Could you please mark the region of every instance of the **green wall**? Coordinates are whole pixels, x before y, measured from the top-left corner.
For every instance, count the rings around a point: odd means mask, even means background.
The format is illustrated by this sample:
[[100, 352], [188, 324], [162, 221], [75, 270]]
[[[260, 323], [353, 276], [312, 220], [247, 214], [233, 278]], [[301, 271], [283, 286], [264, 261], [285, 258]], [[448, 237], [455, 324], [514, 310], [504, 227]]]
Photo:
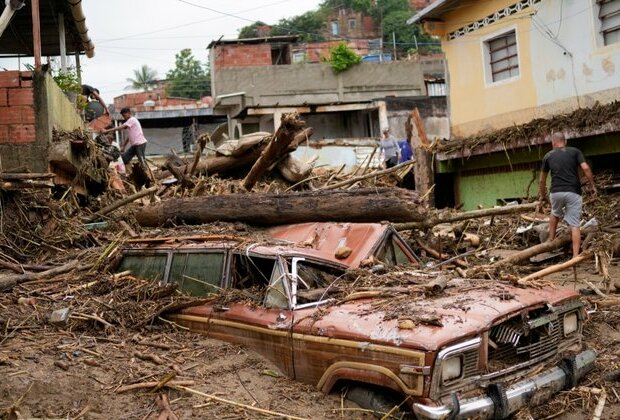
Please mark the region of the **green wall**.
[[[474, 210], [481, 206], [485, 208], [489, 208], [498, 204], [498, 199], [506, 199], [526, 197], [528, 186], [532, 180], [534, 174], [532, 170], [521, 170], [519, 171], [466, 176], [462, 176], [457, 180], [458, 185], [457, 194], [460, 194], [460, 200], [456, 201], [463, 204], [463, 210]], [[536, 197], [538, 194], [538, 173], [536, 173], [536, 179], [530, 186], [530, 197]]]
[[[538, 186], [539, 168], [543, 157], [552, 147], [548, 144], [514, 150], [445, 161], [437, 162], [434, 169], [439, 173], [455, 173], [455, 203], [463, 203], [463, 210], [472, 210], [482, 206], [486, 208], [497, 205], [499, 199], [524, 198], [527, 194], [527, 189], [529, 184], [529, 197], [538, 197]], [[613, 133], [570, 140], [567, 145], [579, 148], [590, 162], [595, 173], [597, 169], [596, 162], [592, 164], [593, 160], [603, 156], [614, 156], [620, 153], [620, 134]], [[546, 181], [550, 184], [550, 176]]]

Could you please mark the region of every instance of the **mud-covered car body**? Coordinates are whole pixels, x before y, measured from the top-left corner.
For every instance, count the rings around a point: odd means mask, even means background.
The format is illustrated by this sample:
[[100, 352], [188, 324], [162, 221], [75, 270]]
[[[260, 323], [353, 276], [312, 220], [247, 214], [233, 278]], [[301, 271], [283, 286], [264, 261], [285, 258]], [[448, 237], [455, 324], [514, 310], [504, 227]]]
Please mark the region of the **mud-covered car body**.
[[[126, 249], [118, 271], [130, 269], [137, 275], [178, 284], [181, 290], [201, 296], [222, 290], [240, 290], [246, 298], [227, 301], [217, 297], [202, 304], [186, 308], [167, 316], [170, 320], [211, 337], [244, 345], [268, 358], [289, 376], [328, 392], [344, 382], [368, 384], [393, 390], [405, 397], [418, 418], [503, 418], [527, 405], [536, 405], [563, 389], [574, 386], [593, 366], [595, 354], [582, 346], [582, 326], [586, 315], [582, 303], [572, 290], [517, 288], [491, 281], [461, 281], [460, 287], [449, 284], [445, 293], [432, 297], [420, 293], [391, 298], [358, 296], [354, 299], [332, 299], [330, 289], [352, 287], [344, 272], [372, 258], [387, 265], [416, 264], [416, 257], [403, 239], [387, 225], [363, 224], [310, 223], [272, 228], [260, 241], [250, 242], [228, 237], [204, 237], [181, 241], [151, 240], [135, 243]], [[400, 276], [415, 276], [415, 271], [404, 268]], [[343, 248], [351, 250], [349, 255], [339, 253]]]

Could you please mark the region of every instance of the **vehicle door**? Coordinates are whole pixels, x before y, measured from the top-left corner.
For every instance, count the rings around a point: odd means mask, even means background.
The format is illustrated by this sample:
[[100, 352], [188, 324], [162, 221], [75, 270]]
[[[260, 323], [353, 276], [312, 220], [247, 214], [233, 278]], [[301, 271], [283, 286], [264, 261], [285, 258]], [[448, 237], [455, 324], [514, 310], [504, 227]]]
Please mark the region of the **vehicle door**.
[[228, 292], [235, 294], [230, 303], [215, 304], [209, 319], [209, 336], [244, 345], [268, 358], [281, 370], [289, 376], [293, 376], [291, 340], [292, 315], [290, 307], [290, 287], [287, 275], [286, 261], [278, 257], [269, 257], [237, 253], [232, 253], [228, 276]]

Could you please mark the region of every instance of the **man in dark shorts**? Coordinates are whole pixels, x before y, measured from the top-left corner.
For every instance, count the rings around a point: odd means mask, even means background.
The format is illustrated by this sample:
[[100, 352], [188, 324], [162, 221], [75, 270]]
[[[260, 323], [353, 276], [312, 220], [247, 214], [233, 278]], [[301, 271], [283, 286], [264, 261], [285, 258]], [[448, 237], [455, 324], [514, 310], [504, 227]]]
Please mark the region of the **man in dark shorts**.
[[581, 242], [580, 223], [582, 206], [581, 187], [578, 168], [582, 169], [595, 196], [597, 192], [591, 169], [585, 160], [581, 151], [575, 148], [566, 146], [566, 141], [564, 135], [560, 133], [554, 133], [551, 140], [553, 149], [545, 155], [543, 159], [539, 184], [539, 197], [540, 201], [546, 201], [546, 182], [547, 174], [551, 171], [551, 188], [550, 192], [551, 212], [549, 220], [549, 242], [555, 238], [558, 222], [562, 217], [569, 226], [571, 233], [573, 257], [579, 255]]

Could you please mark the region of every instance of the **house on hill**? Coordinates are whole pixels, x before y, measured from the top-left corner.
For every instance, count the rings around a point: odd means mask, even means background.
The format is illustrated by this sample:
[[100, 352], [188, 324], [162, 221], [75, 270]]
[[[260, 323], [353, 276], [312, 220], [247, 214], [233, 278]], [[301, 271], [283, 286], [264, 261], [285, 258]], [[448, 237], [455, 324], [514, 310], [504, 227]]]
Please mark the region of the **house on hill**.
[[422, 23], [426, 32], [439, 37], [446, 57], [449, 84], [450, 136], [435, 145], [437, 197], [446, 197], [438, 206], [462, 205], [466, 209], [499, 204], [505, 201], [537, 195], [537, 174], [541, 159], [550, 148], [550, 133], [562, 130], [571, 145], [581, 149], [595, 171], [616, 170], [620, 154], [620, 51], [620, 0], [598, 0], [574, 2], [558, 0], [494, 0], [473, 2], [465, 0], [437, 0], [412, 17], [407, 23]]

